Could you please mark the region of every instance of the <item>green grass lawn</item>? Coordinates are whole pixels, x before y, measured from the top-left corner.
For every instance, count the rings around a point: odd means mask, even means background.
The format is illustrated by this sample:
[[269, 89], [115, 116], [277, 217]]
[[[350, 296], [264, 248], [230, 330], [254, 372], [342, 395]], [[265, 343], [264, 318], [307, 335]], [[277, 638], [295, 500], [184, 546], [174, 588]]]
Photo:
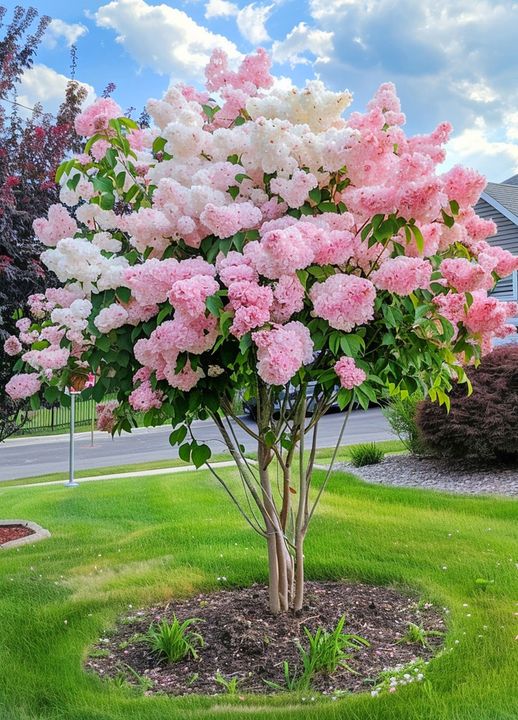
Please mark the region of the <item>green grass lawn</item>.
[[[415, 588], [421, 596], [449, 609], [446, 645], [450, 649], [428, 665], [428, 683], [399, 688], [395, 694], [372, 698], [367, 694], [310, 703], [291, 695], [249, 698], [209, 697], [145, 697], [83, 672], [82, 663], [88, 647], [127, 609], [218, 587], [217, 576], [226, 576], [230, 585], [240, 586], [265, 579], [265, 553], [261, 541], [252, 534], [207, 472], [90, 483], [71, 490], [60, 486], [0, 489], [1, 516], [31, 519], [52, 531], [52, 539], [0, 553], [0, 720], [222, 720], [249, 717], [261, 719], [362, 720], [515, 720], [518, 715], [518, 699], [516, 694], [518, 583], [518, 503], [510, 500], [453, 496], [430, 492], [365, 485], [348, 474], [335, 473], [307, 541], [307, 576], [312, 579], [355, 579]], [[491, 581], [484, 591], [477, 578]]]

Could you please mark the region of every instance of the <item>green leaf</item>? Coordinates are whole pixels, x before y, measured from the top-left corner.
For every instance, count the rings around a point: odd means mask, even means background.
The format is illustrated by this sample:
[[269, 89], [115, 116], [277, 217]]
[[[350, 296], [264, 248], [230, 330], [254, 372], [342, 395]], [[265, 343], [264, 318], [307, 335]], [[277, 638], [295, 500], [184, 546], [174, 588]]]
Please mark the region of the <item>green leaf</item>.
[[252, 342], [250, 333], [247, 333], [241, 337], [239, 344], [239, 348], [240, 352], [244, 354], [250, 347]]
[[161, 137], [157, 137], [154, 141], [152, 146], [152, 150], [155, 155], [164, 151], [165, 146], [167, 142], [165, 138]]
[[335, 203], [330, 201], [323, 201], [325, 202], [321, 202], [318, 206], [318, 209], [323, 213], [328, 212], [335, 213], [337, 212], [337, 208]]
[[41, 405], [40, 399], [38, 395], [34, 395], [30, 397], [30, 405], [32, 410], [35, 411], [39, 409]]
[[202, 466], [211, 456], [211, 451], [209, 447], [204, 444], [199, 445], [195, 445], [192, 450], [191, 454], [194, 465], [198, 468]]
[[243, 180], [248, 179], [252, 179], [246, 174], [242, 173], [238, 173], [235, 177], [236, 182], [241, 183]]
[[364, 242], [372, 229], [372, 225], [371, 223], [367, 223], [364, 227], [361, 232], [361, 240]]
[[169, 443], [173, 446], [177, 445], [183, 442], [187, 434], [187, 425], [181, 425], [175, 430], [170, 433], [169, 439]]
[[310, 199], [318, 205], [321, 201], [321, 198], [322, 194], [320, 188], [316, 187], [309, 192], [309, 195]]
[[267, 447], [272, 447], [275, 443], [276, 439], [276, 435], [275, 434], [272, 430], [268, 430], [265, 434], [264, 437], [264, 441]]
[[120, 287], [116, 289], [116, 294], [119, 299], [124, 303], [128, 303], [131, 297], [131, 291], [128, 287]]
[[106, 192], [101, 194], [100, 201], [99, 206], [100, 204], [101, 209], [105, 210], [109, 210], [113, 209], [115, 202], [115, 197], [113, 193]]
[[112, 179], [103, 175], [93, 175], [92, 182], [95, 189], [99, 192], [113, 192], [113, 184]]
[[240, 190], [238, 186], [230, 186], [227, 191], [231, 196], [233, 200], [235, 200], [239, 194]]
[[181, 459], [185, 462], [189, 462], [190, 461], [191, 453], [191, 443], [184, 443], [184, 444], [180, 446], [178, 451], [180, 459]]
[[116, 166], [117, 162], [117, 154], [116, 150], [112, 147], [110, 147], [106, 152], [105, 157], [104, 159], [109, 168], [113, 169]]
[[450, 216], [443, 210], [441, 210], [441, 214], [443, 219], [444, 224], [449, 228], [451, 228], [454, 224], [454, 218]]
[[163, 320], [171, 314], [172, 308], [170, 305], [167, 305], [163, 308], [162, 308], [158, 314], [157, 319], [157, 325], [161, 324]]
[[206, 298], [205, 304], [210, 313], [215, 316], [218, 317], [223, 306], [222, 298], [218, 295], [213, 295]]
[[235, 126], [239, 126], [243, 125], [246, 121], [246, 120], [243, 116], [239, 115], [234, 121], [233, 125]]
[[214, 116], [220, 109], [221, 108], [217, 105], [213, 106], [206, 104], [202, 104], [202, 108], [205, 114], [208, 118], [210, 120], [212, 120]]
[[453, 215], [457, 215], [459, 212], [459, 203], [455, 200], [451, 200], [450, 203], [450, 207], [453, 214]]
[[424, 250], [424, 239], [422, 234], [419, 228], [415, 225], [410, 225], [411, 230], [414, 235], [417, 248], [421, 254]]

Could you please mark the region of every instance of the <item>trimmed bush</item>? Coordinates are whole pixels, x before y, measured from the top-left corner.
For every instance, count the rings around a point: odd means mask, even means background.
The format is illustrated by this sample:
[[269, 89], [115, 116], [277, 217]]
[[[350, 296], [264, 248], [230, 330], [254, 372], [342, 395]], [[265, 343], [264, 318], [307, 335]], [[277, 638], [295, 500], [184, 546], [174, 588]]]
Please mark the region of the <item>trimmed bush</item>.
[[374, 443], [367, 443], [369, 444], [364, 444], [353, 447], [350, 450], [351, 463], [356, 467], [360, 467], [362, 466], [376, 464], [382, 461], [384, 457], [384, 452]]
[[427, 449], [416, 421], [417, 406], [423, 399], [423, 395], [419, 393], [415, 393], [405, 399], [394, 399], [383, 409], [383, 413], [395, 433], [409, 452], [415, 455], [423, 455], [427, 454]]
[[419, 430], [426, 445], [435, 455], [452, 458], [467, 458], [505, 463], [518, 463], [518, 345], [499, 347], [485, 357], [477, 369], [472, 369], [469, 376], [473, 386], [473, 393], [468, 396], [466, 385], [457, 384], [451, 393], [451, 408], [449, 414], [443, 406], [425, 400], [418, 405], [416, 419]]

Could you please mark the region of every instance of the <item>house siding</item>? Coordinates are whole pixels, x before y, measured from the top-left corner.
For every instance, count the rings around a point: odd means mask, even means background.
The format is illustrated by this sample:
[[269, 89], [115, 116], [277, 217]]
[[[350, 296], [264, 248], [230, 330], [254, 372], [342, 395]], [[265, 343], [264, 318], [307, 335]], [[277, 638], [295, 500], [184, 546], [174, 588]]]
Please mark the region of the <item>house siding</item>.
[[[476, 203], [475, 210], [478, 215], [483, 218], [493, 220], [497, 226], [497, 234], [491, 237], [487, 240], [490, 245], [498, 245], [516, 255], [518, 255], [518, 226], [498, 211], [482, 198]], [[503, 300], [514, 299], [518, 299], [518, 280], [516, 273], [500, 280], [493, 291], [493, 295]]]

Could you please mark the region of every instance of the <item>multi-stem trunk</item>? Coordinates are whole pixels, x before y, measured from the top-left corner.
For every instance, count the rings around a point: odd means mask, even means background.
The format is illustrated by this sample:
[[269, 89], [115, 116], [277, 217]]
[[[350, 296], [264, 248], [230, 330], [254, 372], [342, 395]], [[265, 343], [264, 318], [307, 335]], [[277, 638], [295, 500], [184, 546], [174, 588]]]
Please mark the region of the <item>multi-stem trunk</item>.
[[[304, 602], [304, 543], [309, 524], [329, 478], [342, 437], [349, 412], [345, 416], [328, 470], [318, 490], [310, 496], [313, 467], [316, 455], [318, 421], [325, 412], [327, 403], [322, 402], [307, 423], [305, 418], [306, 402], [306, 389], [301, 387], [290, 419], [288, 435], [282, 427], [282, 420], [278, 423], [273, 422], [273, 408], [268, 388], [259, 381], [257, 399], [257, 431], [250, 427], [234, 413], [230, 404], [223, 399], [225, 418], [214, 412], [213, 418], [237, 465], [247, 502], [243, 503], [228, 484], [208, 462], [208, 467], [223, 486], [249, 525], [266, 540], [268, 557], [269, 593], [269, 605], [272, 613], [301, 610]], [[233, 423], [253, 437], [257, 444], [257, 465], [247, 459], [238, 441]], [[306, 434], [312, 439], [306, 457], [304, 442]], [[298, 449], [297, 473], [293, 472], [295, 454]]]

